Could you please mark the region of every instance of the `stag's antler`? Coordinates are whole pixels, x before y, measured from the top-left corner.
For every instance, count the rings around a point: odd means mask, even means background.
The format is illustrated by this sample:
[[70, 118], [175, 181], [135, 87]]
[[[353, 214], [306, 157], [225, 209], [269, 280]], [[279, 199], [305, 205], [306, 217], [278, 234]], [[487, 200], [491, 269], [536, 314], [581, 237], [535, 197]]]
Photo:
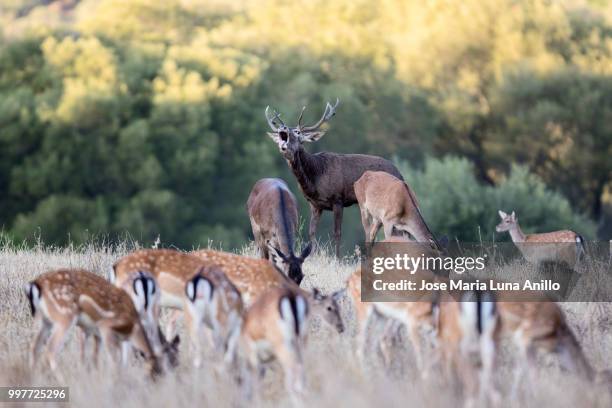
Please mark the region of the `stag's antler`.
[[265, 116], [268, 123], [270, 127], [274, 132], [278, 132], [278, 128], [276, 126], [276, 122], [274, 121], [278, 120], [282, 126], [286, 126], [285, 124], [280, 117], [280, 115], [275, 109], [274, 111], [274, 115], [271, 119], [268, 113], [269, 111], [269, 106], [267, 106], [265, 112]]
[[303, 106], [299, 116], [298, 119], [297, 125], [298, 129], [301, 129], [302, 127], [301, 121], [302, 121], [304, 110], [305, 112], [306, 106]]
[[[302, 131], [307, 132], [317, 130], [323, 123], [328, 121], [335, 115], [336, 111], [335, 111], [339, 104], [339, 100], [338, 97], [334, 106], [327, 102], [324, 113], [318, 122], [311, 126], [306, 126], [302, 128], [298, 121], [298, 126]], [[301, 121], [302, 114], [305, 108], [304, 108], [300, 117], [299, 121]]]

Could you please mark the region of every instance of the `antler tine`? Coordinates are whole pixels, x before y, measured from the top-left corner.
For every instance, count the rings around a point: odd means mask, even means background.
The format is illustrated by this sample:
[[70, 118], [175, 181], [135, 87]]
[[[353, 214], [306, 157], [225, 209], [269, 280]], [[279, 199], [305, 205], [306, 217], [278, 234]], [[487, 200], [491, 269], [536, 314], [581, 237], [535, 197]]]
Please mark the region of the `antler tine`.
[[302, 131], [313, 131], [317, 129], [325, 122], [329, 120], [334, 116], [336, 112], [336, 108], [338, 107], [339, 103], [339, 98], [337, 98], [337, 100], [334, 106], [333, 106], [328, 102], [327, 102], [324, 113], [318, 122], [311, 126], [304, 127]]
[[271, 119], [268, 113], [269, 111], [269, 106], [267, 106], [265, 112], [265, 116], [268, 123], [268, 124], [273, 131], [277, 133], [278, 129], [276, 126], [276, 122], [277, 118], [279, 122], [284, 126], [285, 126], [285, 124], [280, 117], [280, 115], [275, 109], [274, 112], [274, 117], [272, 118]]
[[303, 106], [299, 116], [298, 119], [297, 125], [298, 129], [301, 129], [302, 127], [301, 121], [302, 121], [304, 110], [305, 112], [306, 106]]

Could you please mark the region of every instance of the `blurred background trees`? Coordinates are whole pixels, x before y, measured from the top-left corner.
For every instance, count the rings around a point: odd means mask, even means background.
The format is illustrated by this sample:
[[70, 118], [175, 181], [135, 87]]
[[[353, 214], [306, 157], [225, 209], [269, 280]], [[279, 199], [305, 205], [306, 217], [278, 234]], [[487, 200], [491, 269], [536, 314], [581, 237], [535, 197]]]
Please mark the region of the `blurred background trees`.
[[[419, 196], [425, 216], [436, 232], [467, 240], [493, 238], [497, 207], [519, 212], [525, 231], [572, 227], [590, 238], [609, 238], [612, 233], [612, 6], [606, 1], [489, 0], [384, 1], [346, 0], [263, 1], [181, 0], [7, 0], [0, 4], [0, 226], [18, 241], [40, 235], [45, 242], [61, 244], [102, 235], [112, 239], [127, 232], [146, 243], [161, 235], [162, 241], [189, 249], [213, 240], [231, 248], [243, 244], [251, 233], [243, 204], [254, 181], [263, 176], [283, 176], [297, 193], [297, 186], [275, 146], [267, 137], [263, 110], [267, 104], [278, 108], [287, 122], [294, 122], [301, 107], [307, 104], [306, 121], [318, 118], [326, 100], [341, 99], [341, 104], [326, 136], [308, 149], [369, 153], [396, 159]], [[350, 249], [363, 235], [355, 208], [345, 216], [345, 248]], [[325, 216], [321, 237], [325, 239], [330, 223]], [[307, 218], [307, 206], [301, 201], [302, 215]]]

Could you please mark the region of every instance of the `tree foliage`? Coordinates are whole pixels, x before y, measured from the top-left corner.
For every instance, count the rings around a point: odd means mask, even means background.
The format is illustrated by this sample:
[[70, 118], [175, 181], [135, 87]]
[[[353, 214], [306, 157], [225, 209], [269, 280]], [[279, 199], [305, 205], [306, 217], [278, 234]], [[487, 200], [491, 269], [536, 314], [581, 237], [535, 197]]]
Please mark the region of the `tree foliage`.
[[[611, 187], [611, 130], [608, 125], [612, 102], [612, 24], [607, 3], [553, 2], [544, 0], [382, 1], [348, 0], [295, 2], [244, 0], [240, 2], [189, 0], [102, 0], [66, 1], [12, 0], [0, 7], [0, 223], [19, 240], [40, 232], [46, 241], [60, 243], [102, 233], [118, 236], [126, 231], [147, 242], [158, 236], [183, 248], [206, 244], [210, 238], [236, 247], [250, 234], [244, 206], [251, 185], [262, 176], [282, 176], [297, 193], [295, 179], [266, 135], [265, 105], [277, 107], [287, 122], [294, 122], [303, 105], [308, 105], [304, 121], [316, 121], [326, 101], [339, 97], [342, 102], [326, 136], [311, 149], [398, 156], [414, 167], [438, 171], [424, 156], [464, 156], [471, 162], [442, 162], [438, 165], [461, 167], [452, 184], [466, 183], [467, 193], [455, 192], [460, 203], [483, 182], [511, 191], [513, 177], [523, 173], [521, 185], [529, 185], [527, 169], [555, 191], [564, 194], [572, 208], [551, 210], [561, 223], [578, 219], [570, 213], [584, 213], [601, 221]], [[457, 219], [441, 218], [435, 225], [460, 237], [472, 239], [475, 226], [491, 224], [477, 202], [472, 210], [462, 205]], [[427, 201], [443, 193], [434, 188], [417, 190]], [[348, 231], [357, 231], [358, 219], [349, 221]], [[542, 228], [550, 226], [534, 219], [527, 220]], [[526, 166], [512, 170], [515, 162]], [[436, 183], [446, 183], [439, 173]]]

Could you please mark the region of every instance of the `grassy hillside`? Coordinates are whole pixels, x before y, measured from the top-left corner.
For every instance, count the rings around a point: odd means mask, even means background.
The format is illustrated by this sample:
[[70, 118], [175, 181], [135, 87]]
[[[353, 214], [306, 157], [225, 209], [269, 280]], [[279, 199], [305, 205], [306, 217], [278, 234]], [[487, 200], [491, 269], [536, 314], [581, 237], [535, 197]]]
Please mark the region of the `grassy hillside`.
[[[182, 363], [178, 370], [153, 383], [149, 381], [143, 368], [135, 361], [127, 368], [117, 373], [109, 364], [102, 364], [101, 370], [93, 370], [81, 362], [74, 335], [70, 336], [58, 360], [66, 382], [59, 382], [43, 369], [31, 371], [27, 368], [27, 351], [35, 330], [23, 290], [24, 283], [50, 268], [67, 267], [83, 267], [104, 275], [114, 260], [127, 252], [128, 244], [113, 248], [92, 246], [63, 249], [22, 249], [7, 247], [0, 249], [0, 360], [0, 385], [69, 385], [72, 406], [103, 407], [117, 405], [139, 407], [162, 406], [236, 406], [238, 394], [219, 364], [210, 359], [198, 372], [190, 367], [186, 338], [183, 332]], [[386, 371], [377, 362], [376, 354], [370, 357], [373, 363], [364, 373], [355, 358], [354, 331], [351, 327], [353, 313], [350, 301], [346, 299], [341, 304], [350, 329], [341, 335], [316, 320], [312, 326], [305, 357], [309, 386], [304, 403], [322, 407], [411, 406], [457, 406], [457, 397], [452, 389], [435, 377], [418, 381], [411, 350], [400, 344], [391, 371]], [[540, 357], [538, 371], [521, 391], [518, 399], [505, 401], [504, 406], [529, 407], [553, 406], [558, 407], [592, 406], [603, 407], [612, 404], [611, 394], [602, 386], [586, 384], [571, 373], [560, 372], [554, 358]], [[598, 369], [607, 368], [612, 358], [612, 305], [569, 303], [562, 306], [567, 313], [571, 328], [575, 331], [590, 361]], [[337, 262], [324, 250], [312, 256], [305, 264], [305, 287], [317, 286], [328, 292], [342, 287], [345, 279], [356, 267], [355, 261], [350, 258]], [[287, 405], [289, 401], [282, 392], [282, 379], [277, 366], [266, 372], [263, 406]], [[508, 346], [503, 349], [503, 364], [496, 374], [501, 389], [507, 391], [514, 372], [513, 361], [514, 350]], [[379, 333], [382, 327], [377, 323], [370, 327], [374, 334]], [[244, 253], [254, 253], [248, 247]]]

